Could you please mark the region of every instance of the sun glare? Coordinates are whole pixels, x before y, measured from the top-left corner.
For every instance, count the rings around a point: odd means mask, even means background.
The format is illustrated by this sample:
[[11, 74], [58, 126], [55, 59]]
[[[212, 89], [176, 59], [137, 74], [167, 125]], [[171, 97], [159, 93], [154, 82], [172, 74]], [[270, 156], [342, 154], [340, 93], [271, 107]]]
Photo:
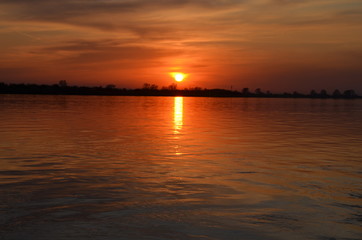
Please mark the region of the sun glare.
[[180, 82], [181, 82], [185, 79], [186, 75], [186, 74], [178, 72], [172, 72], [171, 74], [175, 81]]
[[175, 80], [179, 82], [180, 82], [184, 79], [184, 75], [180, 74], [176, 74], [175, 76]]

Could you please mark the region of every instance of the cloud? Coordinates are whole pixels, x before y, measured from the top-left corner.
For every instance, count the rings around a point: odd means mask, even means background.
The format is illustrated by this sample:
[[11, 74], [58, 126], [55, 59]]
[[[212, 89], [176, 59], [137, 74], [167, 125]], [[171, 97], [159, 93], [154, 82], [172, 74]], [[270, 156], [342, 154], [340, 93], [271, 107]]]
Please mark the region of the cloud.
[[[334, 19], [336, 15], [348, 16], [356, 20], [362, 13], [362, 4], [355, 0], [351, 0], [342, 5], [339, 1], [282, 0], [271, 0], [267, 1], [255, 0], [218, 0], [214, 1], [204, 0], [117, 0], [107, 0], [103, 1], [89, 0], [80, 0], [76, 1], [70, 0], [57, 1], [53, 0], [1, 0], [0, 7], [2, 4], [9, 13], [7, 18], [17, 21], [40, 21], [61, 23], [79, 26], [91, 27], [107, 31], [124, 29], [126, 25], [132, 24], [136, 26], [135, 30], [141, 29], [141, 24], [150, 25], [154, 28], [158, 25], [163, 24], [167, 26], [181, 20], [191, 23], [195, 20], [201, 20], [206, 18], [212, 21], [214, 19], [227, 21], [231, 23], [272, 24], [304, 25], [309, 24], [322, 24], [335, 23]], [[341, 18], [337, 21], [348, 21], [350, 20]]]
[[76, 1], [65, 0], [61, 1], [47, 0], [4, 0], [0, 4], [6, 10], [7, 14], [3, 16], [3, 20], [23, 23], [27, 24], [50, 23], [56, 23], [79, 27], [91, 28], [107, 32], [115, 32], [130, 33], [139, 38], [158, 40], [168, 39], [173, 40], [182, 38], [186, 35], [190, 34], [189, 28], [195, 29], [196, 25], [192, 24], [201, 16], [210, 14], [214, 15], [226, 9], [234, 9], [244, 1], [230, 0], [209, 1], [203, 0], [157, 0], [151, 1], [145, 0], [131, 1], [100, 1], [90, 0], [84, 1], [80, 0]]
[[184, 51], [175, 49], [161, 48], [125, 44], [116, 40], [108, 39], [109, 40], [88, 41], [80, 40], [76, 41], [72, 41], [66, 44], [43, 48], [36, 52], [40, 54], [45, 54], [58, 55], [61, 57], [56, 60], [63, 64], [71, 65], [75, 66], [84, 65], [89, 67], [89, 64], [106, 65], [111, 62], [126, 63], [128, 67], [133, 66], [133, 67], [139, 65], [145, 67], [166, 57], [169, 57], [177, 55], [182, 55]]
[[362, 11], [362, 4], [349, 5], [341, 7], [333, 1], [329, 2], [302, 0], [271, 0], [267, 1], [255, 0], [219, 0], [215, 1], [203, 0], [110, 0], [101, 1], [91, 0], [80, 0], [76, 1], [70, 0], [57, 1], [53, 0], [4, 0], [0, 3], [8, 12], [6, 19], [11, 21], [30, 22], [56, 23], [85, 28], [91, 28], [111, 33], [118, 32], [124, 34], [131, 34], [136, 38], [155, 40], [172, 40], [183, 39], [197, 35], [203, 35], [208, 38], [210, 33], [228, 29], [235, 34], [244, 30], [243, 26], [248, 25], [275, 27], [299, 27], [356, 23], [362, 21], [359, 16]]
[[244, 1], [232, 0], [215, 1], [201, 0], [156, 0], [150, 1], [146, 0], [132, 1], [99, 1], [93, 0], [81, 1], [65, 0], [61, 1], [47, 0], [3, 0], [1, 4], [10, 7], [26, 20], [37, 20], [60, 21], [67, 20], [79, 17], [92, 16], [99, 14], [124, 14], [131, 15], [141, 13], [147, 13], [148, 11], [163, 10], [169, 10], [183, 8], [199, 8], [205, 10], [218, 10], [235, 7]]
[[298, 4], [303, 4], [307, 2], [309, 2], [312, 0], [270, 0], [270, 4], [279, 5], [283, 5]]

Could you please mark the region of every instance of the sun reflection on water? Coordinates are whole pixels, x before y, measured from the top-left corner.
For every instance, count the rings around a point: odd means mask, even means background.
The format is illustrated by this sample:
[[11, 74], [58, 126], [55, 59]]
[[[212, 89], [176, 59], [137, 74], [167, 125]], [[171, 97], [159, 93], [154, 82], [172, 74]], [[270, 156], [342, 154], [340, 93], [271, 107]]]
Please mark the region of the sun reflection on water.
[[174, 100], [174, 132], [175, 134], [180, 133], [181, 128], [182, 130], [183, 122], [183, 97], [175, 97]]

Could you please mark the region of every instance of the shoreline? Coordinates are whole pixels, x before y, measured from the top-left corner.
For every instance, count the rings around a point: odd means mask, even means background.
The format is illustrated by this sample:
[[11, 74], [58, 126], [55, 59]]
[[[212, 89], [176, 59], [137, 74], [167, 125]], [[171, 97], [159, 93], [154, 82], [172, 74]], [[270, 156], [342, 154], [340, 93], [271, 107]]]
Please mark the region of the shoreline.
[[326, 97], [299, 96], [288, 96], [273, 94], [273, 96], [242, 96], [210, 95], [206, 94], [194, 95], [190, 94], [186, 95], [178, 94], [105, 94], [89, 93], [85, 94], [73, 93], [41, 93], [25, 92], [27, 93], [21, 92], [22, 93], [16, 92], [0, 92], [0, 95], [35, 95], [42, 96], [40, 95], [47, 96], [123, 96], [146, 97], [196, 97], [205, 98], [209, 97], [216, 98], [260, 98], [279, 99], [283, 98], [296, 99], [335, 99], [333, 100], [344, 99], [350, 100], [357, 99], [362, 99], [362, 96], [346, 97], [334, 97], [330, 96]]
[[309, 94], [305, 94], [294, 91], [293, 93], [286, 92], [280, 93], [272, 93], [269, 91], [263, 92], [258, 88], [253, 92], [249, 91], [249, 88], [245, 88], [241, 91], [221, 89], [203, 89], [198, 87], [189, 89], [177, 89], [176, 85], [172, 85], [168, 87], [163, 87], [159, 89], [153, 85], [146, 85], [146, 87], [134, 89], [118, 88], [114, 86], [99, 87], [69, 86], [57, 84], [51, 85], [23, 84], [10, 84], [0, 83], [0, 94], [23, 94], [46, 95], [64, 95], [97, 96], [164, 96], [173, 97], [177, 96], [188, 97], [221, 97], [244, 98], [301, 98], [324, 99], [357, 99], [362, 98], [362, 96], [357, 95], [354, 90], [346, 90], [342, 92], [337, 89], [331, 94], [328, 94], [326, 90], [322, 90], [318, 93], [313, 90]]

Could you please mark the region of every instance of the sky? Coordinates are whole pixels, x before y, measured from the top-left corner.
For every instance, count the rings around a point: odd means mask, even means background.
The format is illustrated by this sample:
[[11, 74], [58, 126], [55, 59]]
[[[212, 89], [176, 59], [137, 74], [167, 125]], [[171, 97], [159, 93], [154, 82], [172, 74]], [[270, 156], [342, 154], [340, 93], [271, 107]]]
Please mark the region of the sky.
[[184, 72], [188, 76], [182, 83], [178, 83], [180, 88], [188, 87], [219, 88], [239, 90], [245, 87], [252, 89], [258, 88], [274, 92], [291, 91], [308, 92], [313, 89], [319, 91], [326, 88], [327, 91], [353, 89], [362, 94], [362, 0], [159, 0], [0, 0], [0, 82], [11, 83], [30, 83], [53, 84], [65, 79], [69, 85], [94, 86], [113, 84], [121, 88], [139, 88], [145, 83], [167, 86], [174, 82], [169, 72]]

